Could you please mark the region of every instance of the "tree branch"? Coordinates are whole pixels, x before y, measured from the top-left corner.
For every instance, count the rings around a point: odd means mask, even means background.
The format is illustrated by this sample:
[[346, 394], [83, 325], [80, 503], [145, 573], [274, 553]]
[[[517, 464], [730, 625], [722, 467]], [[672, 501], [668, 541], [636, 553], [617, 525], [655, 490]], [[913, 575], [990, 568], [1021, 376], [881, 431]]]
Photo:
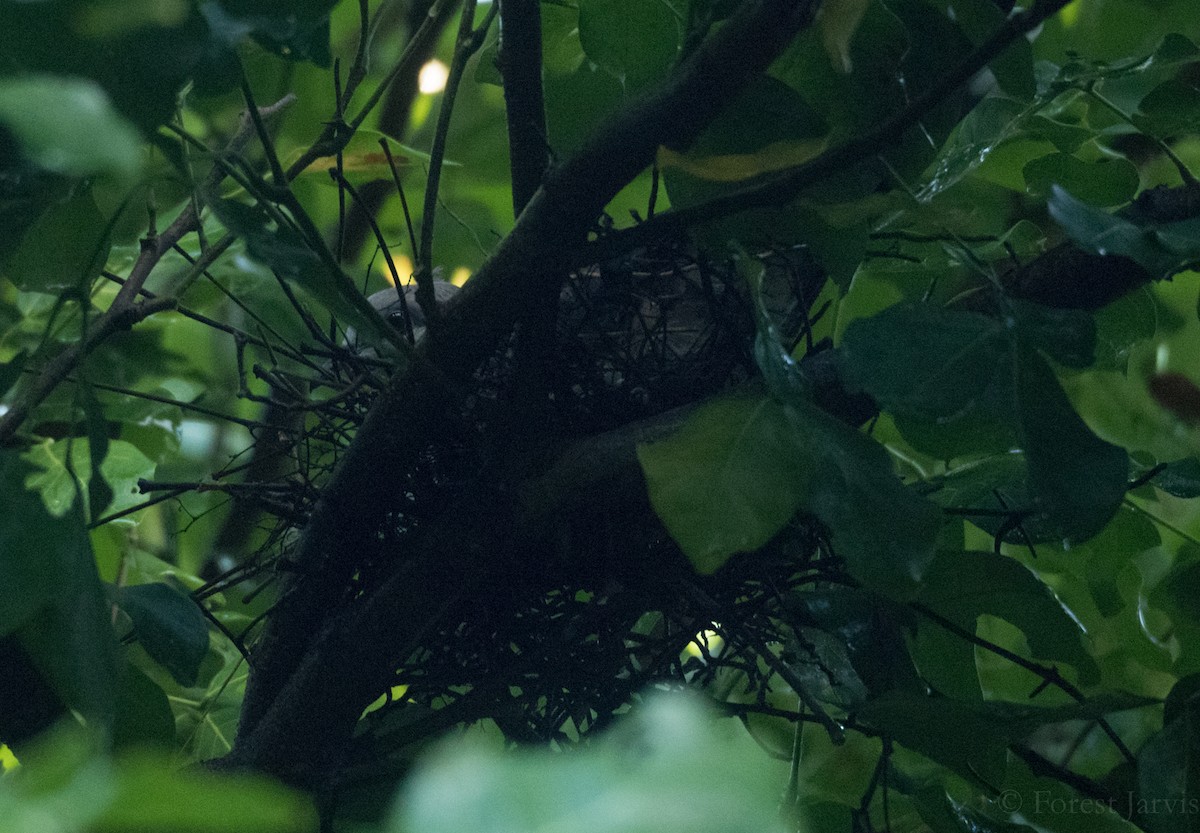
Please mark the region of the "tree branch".
[[418, 266], [416, 275], [417, 287], [416, 297], [427, 322], [432, 327], [439, 318], [439, 309], [433, 285], [433, 258], [432, 251], [440, 181], [450, 123], [458, 91], [468, 59], [477, 52], [482, 45], [486, 33], [499, 10], [495, 3], [491, 6], [478, 30], [474, 29], [476, 0], [465, 0], [452, 64], [442, 97], [438, 120], [430, 153], [430, 159], [421, 224], [421, 236]]
[[540, 185], [550, 162], [548, 147], [542, 76], [542, 38], [540, 3], [536, 0], [503, 0], [500, 7], [501, 35], [499, 46], [499, 68], [503, 81], [508, 131], [514, 217], [519, 215]]

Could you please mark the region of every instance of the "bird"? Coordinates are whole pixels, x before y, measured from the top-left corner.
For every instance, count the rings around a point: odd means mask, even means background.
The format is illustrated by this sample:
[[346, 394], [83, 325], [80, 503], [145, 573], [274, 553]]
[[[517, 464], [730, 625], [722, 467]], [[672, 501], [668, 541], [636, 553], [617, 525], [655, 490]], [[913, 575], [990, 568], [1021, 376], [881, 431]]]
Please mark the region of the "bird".
[[[404, 306], [407, 306], [408, 317], [411, 323], [414, 343], [419, 342], [425, 331], [427, 323], [425, 315], [416, 298], [417, 288], [416, 284], [409, 284], [402, 290], [394, 286], [388, 287], [371, 294], [367, 300], [384, 319], [402, 334], [407, 334], [404, 318]], [[434, 297], [440, 309], [460, 290], [454, 284], [435, 278], [439, 270], [435, 270]], [[364, 344], [360, 345], [357, 332], [352, 328], [346, 328], [345, 345], [359, 355], [366, 358], [377, 357], [374, 348], [368, 347]]]

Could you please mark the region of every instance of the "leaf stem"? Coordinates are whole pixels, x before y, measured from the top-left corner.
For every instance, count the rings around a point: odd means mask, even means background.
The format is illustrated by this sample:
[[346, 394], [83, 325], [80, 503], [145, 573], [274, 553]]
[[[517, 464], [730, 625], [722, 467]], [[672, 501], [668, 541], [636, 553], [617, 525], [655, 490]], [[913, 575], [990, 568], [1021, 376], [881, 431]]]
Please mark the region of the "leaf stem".
[[1200, 185], [1200, 181], [1195, 177], [1184, 162], [1163, 139], [1140, 128], [1134, 121], [1131, 115], [1125, 112], [1109, 99], [1096, 90], [1094, 84], [1089, 84], [1082, 90], [1091, 98], [1117, 116], [1127, 124], [1138, 130], [1140, 134], [1149, 137], [1177, 169], [1184, 184], [1191, 186]]

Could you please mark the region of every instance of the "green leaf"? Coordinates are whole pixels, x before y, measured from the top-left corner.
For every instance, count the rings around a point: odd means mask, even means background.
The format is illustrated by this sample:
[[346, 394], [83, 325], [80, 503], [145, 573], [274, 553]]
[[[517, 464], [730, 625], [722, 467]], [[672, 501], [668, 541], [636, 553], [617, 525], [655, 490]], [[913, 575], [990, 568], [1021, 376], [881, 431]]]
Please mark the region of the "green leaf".
[[857, 711], [856, 716], [911, 749], [945, 766], [969, 780], [992, 788], [1004, 779], [1007, 768], [1007, 747], [1026, 738], [1041, 727], [1078, 720], [1095, 720], [1111, 713], [1155, 705], [1155, 699], [1121, 694], [1112, 695], [1051, 707], [1039, 707], [1023, 703], [995, 702], [963, 702], [940, 696], [914, 692], [890, 692], [867, 703]]
[[0, 780], [0, 807], [7, 829], [18, 832], [84, 830], [90, 833], [152, 833], [156, 831], [186, 831], [190, 833], [226, 833], [235, 829], [241, 833], [317, 833], [317, 815], [310, 798], [261, 776], [248, 774], [226, 775], [194, 769], [182, 770], [172, 754], [141, 750], [110, 758], [96, 754], [97, 737], [73, 726], [51, 733], [21, 759], [21, 766]]
[[959, 413], [992, 384], [996, 366], [1006, 361], [1009, 340], [998, 322], [979, 314], [950, 312], [926, 303], [902, 303], [888, 308], [873, 317], [853, 322], [845, 333], [841, 346], [842, 361], [849, 382], [871, 393], [886, 409], [931, 419], [945, 419]]
[[84, 382], [80, 387], [80, 397], [83, 407], [87, 429], [89, 461], [88, 503], [90, 515], [94, 518], [100, 518], [113, 501], [114, 493], [104, 474], [103, 465], [107, 457], [110, 446], [107, 422], [102, 408], [91, 385]]
[[876, 694], [899, 688], [922, 690], [924, 685], [918, 677], [909, 654], [905, 632], [911, 613], [884, 596], [857, 588], [833, 587], [819, 589], [794, 591], [783, 598], [782, 602], [793, 623], [808, 623], [837, 638], [847, 654], [857, 676], [871, 693]]
[[713, 197], [733, 187], [731, 183], [792, 164], [798, 164], [823, 148], [827, 139], [828, 128], [824, 120], [798, 92], [778, 79], [764, 75], [754, 81], [708, 126], [684, 153], [665, 148], [660, 150], [659, 161], [673, 206], [687, 206]]
[[64, 202], [53, 205], [34, 222], [6, 264], [0, 264], [1, 273], [20, 289], [33, 291], [54, 292], [85, 287], [90, 280], [99, 274], [108, 256], [111, 244], [108, 238], [108, 223], [99, 211], [89, 190], [82, 190]]
[[809, 462], [802, 437], [796, 436], [783, 408], [770, 397], [718, 399], [698, 409], [679, 432], [664, 441], [638, 446], [638, 456], [655, 510], [699, 573], [714, 573], [735, 553], [752, 551], [766, 544], [799, 509], [812, 474], [805, 464]]
[[126, 662], [122, 668], [118, 685], [113, 742], [116, 748], [154, 744], [169, 746], [175, 742], [175, 720], [166, 693], [141, 670]]
[[1196, 829], [1194, 814], [1190, 812], [1194, 798], [1200, 791], [1200, 706], [1195, 697], [1196, 681], [1193, 677], [1178, 681], [1169, 698], [1171, 719], [1165, 716], [1162, 730], [1147, 741], [1137, 753], [1137, 770], [1138, 792], [1135, 806], [1142, 826], [1151, 833], [1190, 833]]
[[240, 833], [316, 833], [317, 815], [310, 798], [263, 777], [248, 774], [228, 775], [191, 770], [180, 771], [169, 756], [140, 752], [118, 758], [109, 787], [112, 799], [88, 829], [97, 833], [126, 833], [130, 831], [185, 830], [191, 833], [228, 833], [232, 819]]
[[[40, 471], [27, 477], [27, 485], [41, 493], [47, 507], [52, 514], [60, 515], [68, 511], [75, 501], [78, 484], [91, 491], [90, 484], [92, 476], [88, 466], [93, 459], [90, 440], [71, 438], [64, 440], [46, 440], [25, 453], [25, 459]], [[138, 479], [152, 477], [156, 464], [144, 455], [137, 447], [124, 440], [110, 440], [99, 472], [110, 488], [113, 500], [110, 509], [116, 512], [134, 505], [142, 500], [137, 487]], [[90, 511], [93, 518], [97, 512]], [[70, 466], [67, 458], [70, 452]]]
[[788, 409], [797, 436], [806, 438], [816, 474], [803, 507], [829, 528], [834, 552], [845, 560], [850, 572], [868, 587], [901, 601], [913, 595], [930, 560], [942, 519], [940, 509], [901, 484], [895, 474], [887, 451], [877, 442], [814, 407], [796, 405]]
[[[20, 33], [5, 43], [6, 71], [32, 77], [49, 74], [67, 78], [70, 85], [86, 77], [101, 85], [117, 111], [147, 134], [175, 113], [179, 92], [208, 50], [210, 33], [191, 4], [168, 0], [160, 4], [138, 3], [124, 4], [110, 0], [86, 3], [58, 0], [46, 2], [0, 4], [0, 31]], [[126, 147], [104, 141], [108, 153], [126, 154], [140, 146], [139, 138]], [[50, 106], [40, 118], [59, 115], [58, 109]], [[74, 131], [67, 120], [58, 130]], [[87, 136], [86, 130], [75, 135]]]
[[[1125, 505], [1099, 535], [1084, 544], [1072, 547], [1061, 554], [1072, 572], [1081, 573], [1086, 582], [1088, 592], [1101, 615], [1107, 617], [1115, 616], [1137, 604], [1137, 598], [1129, 599], [1123, 589], [1132, 582], [1140, 586], [1137, 559], [1163, 542], [1157, 528], [1149, 518]], [[1046, 569], [1049, 574], [1055, 572], [1055, 568], [1047, 564]], [[1145, 630], [1138, 635], [1144, 638]]]
[[1178, 78], [1172, 78], [1155, 88], [1143, 98], [1133, 119], [1138, 128], [1151, 135], [1165, 140], [1200, 130], [1200, 89]]
[[1200, 706], [1200, 674], [1192, 674], [1180, 679], [1173, 687], [1164, 702], [1163, 725], [1169, 725], [1179, 719], [1186, 718]]
[[103, 728], [111, 724], [114, 709], [116, 670], [116, 644], [87, 533], [79, 510], [58, 518], [48, 512], [38, 495], [25, 490], [23, 485], [31, 473], [28, 464], [12, 452], [0, 452], [0, 551], [0, 636], [14, 633], [36, 667], [66, 704]]
[[898, 304], [868, 319], [857, 320], [846, 330], [840, 350], [847, 383], [872, 395], [883, 408], [895, 415], [902, 434], [919, 448], [948, 457], [992, 451], [1005, 451], [1016, 445], [1017, 436], [1011, 387], [1012, 363], [1011, 333], [999, 322], [979, 314], [946, 310], [927, 303]]
[[1097, 339], [1097, 326], [1094, 316], [1085, 310], [1058, 309], [1016, 299], [1009, 301], [1016, 316], [1017, 333], [1030, 345], [1046, 353], [1057, 362], [1070, 368], [1084, 369], [1094, 365]]
[[1189, 557], [1180, 557], [1165, 576], [1152, 588], [1148, 599], [1151, 606], [1169, 617], [1169, 631], [1175, 638], [1171, 641], [1176, 644], [1175, 667], [1184, 673], [1193, 673], [1200, 669], [1200, 618], [1194, 601], [1200, 593], [1200, 561], [1196, 560], [1194, 554], [1189, 553]]
[[834, 65], [847, 74], [853, 70], [853, 62], [850, 53], [850, 44], [867, 9], [871, 0], [830, 0], [822, 4], [818, 20], [825, 49]]
[[1126, 159], [1103, 158], [1094, 162], [1085, 162], [1068, 153], [1054, 153], [1028, 162], [1023, 169], [1027, 190], [1036, 196], [1048, 196], [1053, 185], [1064, 189], [1085, 203], [1098, 206], [1113, 206], [1126, 203], [1134, 197], [1140, 184], [1138, 169]]
[[1051, 662], [1064, 662], [1077, 669], [1084, 684], [1089, 685], [1099, 681], [1099, 669], [1084, 646], [1085, 632], [1048, 586], [1017, 561], [1009, 557], [980, 552], [964, 553], [940, 553], [927, 570], [918, 601], [965, 630], [974, 633], [978, 617], [985, 614], [1002, 618], [1025, 633], [1033, 658]]
[[579, 38], [586, 56], [621, 82], [628, 93], [662, 76], [676, 59], [680, 32], [675, 14], [666, 3], [637, 0], [582, 0], [579, 4]]
[[98, 0], [77, 10], [77, 28], [89, 37], [101, 39], [118, 36], [126, 31], [152, 25], [173, 26], [183, 23], [189, 14], [188, 0]]
[[1007, 823], [988, 818], [969, 805], [955, 800], [949, 796], [943, 788], [927, 788], [917, 792], [913, 798], [921, 818], [936, 833], [1027, 833], [1033, 833], [1034, 828], [1023, 824]]
[[1126, 451], [1096, 437], [1074, 410], [1050, 368], [1042, 357], [1027, 348], [1021, 351], [1016, 373], [1022, 441], [1029, 467], [1029, 484], [1040, 508], [1045, 510], [1065, 540], [1082, 541], [1098, 533], [1112, 517], [1124, 499], [1129, 469], [1129, 457]]
[[1189, 248], [1186, 237], [1182, 242], [1185, 248], [1181, 251], [1168, 241], [1153, 227], [1141, 227], [1131, 222], [1088, 205], [1057, 185], [1052, 185], [1047, 207], [1053, 217], [1080, 247], [1099, 255], [1121, 255], [1136, 261], [1157, 278], [1167, 277], [1185, 267], [1200, 250], [1200, 245], [1193, 241]]
[[1006, 141], [1021, 134], [1023, 121], [1029, 113], [1026, 105], [1009, 98], [993, 96], [983, 99], [956, 127], [935, 160], [932, 174], [928, 176], [918, 195], [919, 199], [926, 201], [951, 187], [984, 162], [988, 156]]
[[[964, 512], [973, 524], [994, 537], [1004, 530], [1003, 542], [1020, 544], [1060, 540], [1054, 529], [1047, 525], [1044, 518], [1036, 516], [1023, 518], [1019, 529], [1007, 523], [1006, 513], [1025, 511], [1032, 503], [1028, 486], [1028, 468], [1024, 453], [1017, 451], [993, 455], [963, 463], [952, 468], [943, 475], [929, 480], [930, 498], [940, 505]], [[967, 510], [980, 510], [977, 515]]]
[[190, 598], [166, 584], [154, 583], [117, 588], [117, 603], [130, 617], [133, 623], [133, 632], [149, 656], [165, 668], [181, 686], [195, 685], [200, 665], [208, 651], [209, 637], [207, 620]]
[[893, 738], [897, 742], [950, 769], [973, 783], [996, 784], [1004, 775], [1009, 740], [1002, 725], [998, 725], [994, 718], [959, 701], [909, 692], [890, 692], [865, 704], [855, 713], [858, 719]]
[[[771, 74], [795, 89], [828, 126], [832, 145], [855, 135], [880, 122], [896, 109], [903, 96], [897, 79], [910, 44], [910, 34], [895, 12], [881, 3], [871, 2], [866, 8], [848, 45], [848, 59], [852, 70], [846, 73], [846, 63], [830, 61], [822, 31], [803, 32], [772, 67]], [[946, 46], [946, 42], [938, 41], [936, 47]], [[922, 43], [934, 43], [930, 37]]]
[[44, 75], [30, 75], [0, 79], [0, 122], [17, 140], [26, 156], [44, 170], [69, 176], [81, 177], [109, 173], [127, 180], [136, 176], [142, 164], [142, 139], [137, 130], [115, 111], [105, 91], [96, 83], [86, 79]]
[[838, 638], [818, 628], [800, 627], [794, 630], [793, 638], [787, 640], [783, 660], [804, 685], [804, 689], [820, 701], [851, 711], [868, 699], [868, 690], [854, 667], [846, 645]]
[[1160, 325], [1160, 319], [1167, 314], [1153, 292], [1146, 287], [1136, 291], [1130, 292], [1094, 313], [1096, 332], [1096, 359], [1094, 365], [1097, 369], [1125, 372], [1136, 347], [1154, 337], [1161, 326], [1165, 329], [1165, 322]]
[[1034, 775], [1025, 763], [1013, 756], [997, 797], [983, 803], [984, 812], [992, 819], [1009, 820], [1025, 820], [1035, 825], [1037, 830], [1052, 830], [1058, 833], [1138, 833], [1141, 829], [1128, 820], [1132, 815], [1130, 804], [1133, 798], [1132, 792], [1117, 793], [1114, 801], [1082, 798], [1076, 790], [1050, 777]]
[[639, 446], [638, 453], [654, 509], [699, 572], [714, 572], [735, 553], [756, 549], [766, 543], [799, 509], [811, 513], [830, 529], [834, 550], [845, 559], [852, 573], [870, 586], [898, 599], [910, 596], [931, 556], [941, 512], [903, 487], [893, 473], [887, 452], [871, 439], [807, 404], [783, 405], [768, 397], [722, 399], [699, 408], [679, 432], [663, 442]]
[[332, 65], [329, 16], [338, 0], [298, 0], [294, 2], [254, 2], [250, 0], [208, 0], [200, 4], [200, 9], [211, 30], [226, 47], [233, 47], [248, 33], [263, 47], [283, 57], [299, 61], [310, 61], [324, 68]]
[[70, 563], [73, 549], [79, 543], [68, 524], [59, 524], [47, 512], [38, 494], [25, 490], [23, 483], [29, 466], [10, 452], [0, 452], [0, 502], [6, 509], [0, 516], [0, 635], [12, 633], [38, 609], [54, 600], [63, 577], [64, 561]]
[[1200, 497], [1200, 460], [1189, 457], [1169, 463], [1152, 481], [1155, 485], [1170, 494], [1182, 498], [1191, 498]]
[[0, 362], [0, 397], [4, 396], [17, 382], [22, 376], [29, 357], [28, 352], [23, 349], [6, 362]]
[[845, 332], [841, 349], [847, 382], [873, 396], [882, 407], [895, 414], [900, 432], [917, 448], [950, 457], [1023, 448], [1033, 505], [1010, 507], [1022, 511], [1044, 514], [1050, 529], [1059, 537], [1075, 541], [1085, 540], [1103, 527], [1123, 499], [1128, 468], [1127, 452], [1098, 439], [1076, 414], [1049, 366], [1033, 346], [1042, 346], [1069, 365], [1087, 366], [1095, 333], [1087, 316], [1055, 313], [1032, 305], [1014, 304], [1011, 315], [1004, 323], [973, 313], [942, 309], [930, 304], [898, 304], [869, 319], [855, 321]]
[[[1025, 101], [1033, 99], [1037, 91], [1034, 73], [1034, 58], [1032, 45], [1024, 38], [1017, 38], [1003, 51], [988, 63], [1001, 89], [1010, 96]], [[1005, 23], [1005, 16], [997, 5], [991, 0], [952, 0], [950, 7], [953, 11], [954, 17], [974, 46], [978, 47], [990, 38]]]
[[716, 722], [687, 698], [676, 696], [651, 698], [607, 736], [567, 756], [551, 750], [530, 750], [516, 756], [463, 743], [448, 746], [426, 761], [406, 784], [388, 831], [519, 833], [589, 829], [601, 833], [771, 833], [784, 829], [777, 810], [778, 790], [775, 766], [734, 720]]

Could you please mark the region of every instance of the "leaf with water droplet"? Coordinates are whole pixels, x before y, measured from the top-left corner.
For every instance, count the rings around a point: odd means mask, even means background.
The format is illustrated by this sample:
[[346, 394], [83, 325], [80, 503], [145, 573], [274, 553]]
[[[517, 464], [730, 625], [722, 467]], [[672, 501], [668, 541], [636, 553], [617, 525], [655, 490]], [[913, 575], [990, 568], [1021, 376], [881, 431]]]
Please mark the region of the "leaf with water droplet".
[[1192, 240], [1188, 233], [1191, 229], [1183, 224], [1166, 225], [1161, 228], [1169, 235], [1175, 228], [1175, 236], [1166, 238], [1172, 245], [1168, 246], [1153, 226], [1140, 226], [1122, 217], [1108, 213], [1085, 203], [1058, 185], [1052, 185], [1047, 206], [1051, 215], [1081, 248], [1103, 256], [1121, 255], [1131, 258], [1157, 278], [1168, 277], [1186, 266], [1190, 260], [1200, 254], [1200, 234]]

